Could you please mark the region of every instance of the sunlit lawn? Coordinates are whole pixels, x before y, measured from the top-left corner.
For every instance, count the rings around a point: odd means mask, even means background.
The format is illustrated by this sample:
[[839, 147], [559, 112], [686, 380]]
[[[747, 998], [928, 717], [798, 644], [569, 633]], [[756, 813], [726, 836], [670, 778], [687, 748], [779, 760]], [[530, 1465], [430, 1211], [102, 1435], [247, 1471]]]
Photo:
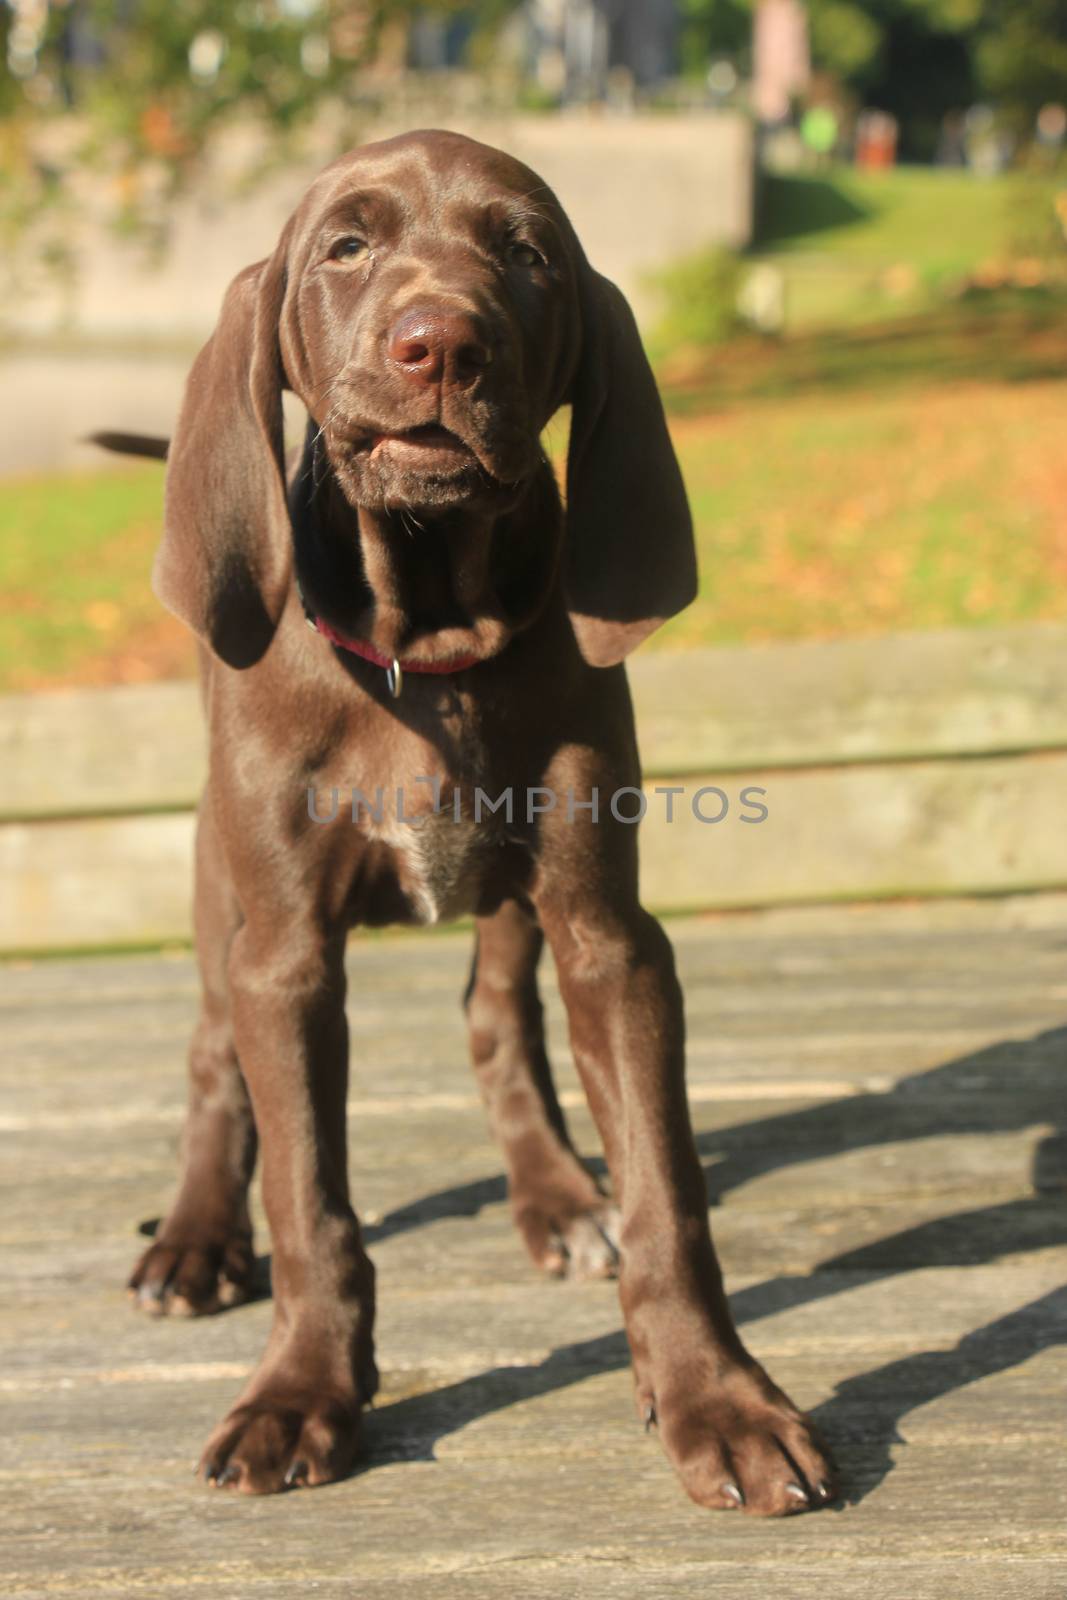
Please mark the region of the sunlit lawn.
[[664, 645], [842, 636], [912, 629], [1067, 617], [1067, 454], [1063, 447], [1067, 384], [1045, 382], [1028, 385], [976, 384], [884, 393], [816, 394], [674, 425], [699, 532], [702, 588], [697, 603], [658, 637]]
[[60, 473], [0, 482], [0, 688], [15, 689], [46, 683], [119, 680], [164, 675], [191, 662], [179, 629], [160, 622], [161, 611], [149, 588], [148, 576], [160, 522], [163, 473], [157, 466], [143, 466], [96, 473]]
[[1063, 249], [1062, 224], [1056, 220], [1055, 199], [1067, 186], [1065, 175], [1014, 172], [990, 181], [955, 169], [908, 168], [866, 173], [840, 166], [822, 175], [767, 178], [761, 199], [761, 231], [751, 259], [773, 262], [785, 276], [788, 325], [793, 329], [848, 325], [922, 308], [972, 274], [997, 271], [1012, 262], [1053, 260]]
[[[723, 408], [717, 415], [675, 418], [675, 435], [693, 503], [701, 552], [701, 597], [653, 642], [659, 645], [807, 638], [1067, 616], [1067, 452], [1063, 447], [1067, 384], [1050, 380], [1013, 384], [989, 382], [866, 390], [819, 390]], [[162, 471], [146, 466], [94, 474], [9, 481], [0, 488], [0, 688], [77, 681], [131, 681], [192, 670], [192, 653], [178, 624], [163, 615], [149, 591], [148, 577], [160, 519]]]

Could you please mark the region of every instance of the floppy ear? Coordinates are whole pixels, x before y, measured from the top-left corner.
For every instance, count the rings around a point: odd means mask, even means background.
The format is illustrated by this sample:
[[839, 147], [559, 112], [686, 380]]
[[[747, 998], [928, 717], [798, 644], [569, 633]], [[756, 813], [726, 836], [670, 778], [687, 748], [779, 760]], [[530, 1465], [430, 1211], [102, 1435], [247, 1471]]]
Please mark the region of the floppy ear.
[[576, 637], [585, 660], [600, 668], [617, 664], [650, 633], [692, 601], [697, 589], [696, 559], [687, 498], [656, 386], [631, 310], [620, 290], [582, 261], [579, 272], [579, 296], [583, 339], [581, 355], [571, 389], [572, 416], [567, 475], [567, 513], [566, 596]]
[[291, 543], [284, 470], [281, 396], [283, 383], [278, 327], [285, 288], [287, 245], [284, 237], [273, 257], [243, 271], [228, 288], [216, 329], [192, 367], [168, 458], [163, 537], [152, 574], [155, 593], [226, 663], [237, 668], [253, 665], [268, 649], [285, 602], [291, 569]]

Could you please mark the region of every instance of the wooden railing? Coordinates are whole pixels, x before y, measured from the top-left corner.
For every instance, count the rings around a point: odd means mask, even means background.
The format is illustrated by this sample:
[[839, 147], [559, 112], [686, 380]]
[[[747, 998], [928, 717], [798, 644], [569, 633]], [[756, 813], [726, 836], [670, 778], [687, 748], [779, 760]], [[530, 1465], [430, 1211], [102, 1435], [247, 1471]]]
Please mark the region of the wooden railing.
[[[1067, 625], [1039, 624], [1008, 629], [920, 634], [860, 641], [646, 654], [630, 668], [649, 798], [641, 833], [643, 895], [659, 911], [732, 908], [831, 900], [1000, 893], [1067, 887]], [[0, 701], [0, 952], [155, 945], [188, 939], [193, 810], [204, 773], [203, 736], [195, 684], [170, 684], [9, 697]]]

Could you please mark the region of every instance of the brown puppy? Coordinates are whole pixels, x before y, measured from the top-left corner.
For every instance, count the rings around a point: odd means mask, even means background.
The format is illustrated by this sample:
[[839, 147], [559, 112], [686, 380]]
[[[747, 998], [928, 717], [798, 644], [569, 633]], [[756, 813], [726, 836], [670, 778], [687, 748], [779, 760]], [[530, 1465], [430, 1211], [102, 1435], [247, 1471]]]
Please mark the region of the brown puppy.
[[[652, 1419], [687, 1490], [700, 1504], [782, 1514], [831, 1498], [832, 1470], [808, 1423], [742, 1347], [724, 1296], [685, 1099], [683, 1006], [667, 938], [638, 902], [635, 829], [612, 818], [607, 798], [640, 780], [623, 656], [695, 594], [694, 553], [686, 499], [652, 377], [623, 297], [591, 269], [557, 200], [533, 173], [505, 155], [451, 133], [431, 132], [369, 145], [329, 167], [312, 185], [269, 259], [239, 274], [191, 375], [171, 452], [157, 592], [202, 640], [211, 773], [200, 812], [195, 918], [203, 982], [179, 1195], [131, 1280], [140, 1302], [157, 1311], [210, 1311], [247, 1295], [252, 1256], [247, 1191], [259, 1138], [273, 1246], [274, 1326], [261, 1364], [203, 1453], [206, 1477], [253, 1493], [338, 1479], [353, 1462], [361, 1407], [374, 1395], [374, 1274], [348, 1194], [344, 943], [350, 926], [476, 915], [478, 948], [467, 999], [473, 1060], [507, 1165], [515, 1219], [535, 1263], [554, 1271], [609, 1272], [617, 1265], [641, 1417]], [[535, 972], [544, 933], [554, 953], [578, 1067], [603, 1139], [622, 1221], [573, 1152], [545, 1059]], [[563, 402], [573, 405], [566, 518], [538, 436]], [[287, 490], [282, 445], [282, 387], [303, 400], [312, 422]]]

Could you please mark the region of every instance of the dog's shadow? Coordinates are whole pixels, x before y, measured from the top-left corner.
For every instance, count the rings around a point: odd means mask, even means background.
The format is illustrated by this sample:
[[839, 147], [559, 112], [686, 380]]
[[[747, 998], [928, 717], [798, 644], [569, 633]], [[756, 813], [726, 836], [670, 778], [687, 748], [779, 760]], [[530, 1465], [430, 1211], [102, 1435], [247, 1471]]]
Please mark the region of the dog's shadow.
[[[892, 1446], [902, 1442], [899, 1426], [906, 1415], [958, 1389], [1018, 1365], [1047, 1348], [1067, 1342], [1067, 1285], [967, 1334], [951, 1349], [918, 1351], [846, 1380], [810, 1414], [839, 1461], [848, 1501], [858, 1503], [893, 1470]], [[1035, 1196], [931, 1221], [863, 1248], [823, 1261], [809, 1277], [772, 1279], [734, 1294], [730, 1302], [739, 1325], [845, 1293], [922, 1265], [972, 1265], [995, 1258], [1010, 1239], [1023, 1249], [1067, 1244], [1067, 1207], [1058, 1201]], [[496, 1368], [382, 1407], [367, 1419], [365, 1471], [401, 1459], [433, 1460], [439, 1440], [498, 1411], [569, 1387], [589, 1377], [628, 1367], [630, 1354], [621, 1331], [559, 1347], [536, 1366]], [[991, 1241], [988, 1253], [981, 1252], [981, 1240]], [[908, 1265], [893, 1265], [898, 1254]]]
[[[698, 1136], [712, 1204], [749, 1181], [805, 1160], [943, 1133], [996, 1134], [1049, 1122], [1052, 1107], [1059, 1104], [1067, 1052], [1067, 1028], [969, 1053], [902, 1081], [889, 1093], [855, 1095]], [[921, 1350], [845, 1380], [811, 1415], [839, 1458], [849, 1500], [859, 1502], [891, 1472], [902, 1419], [932, 1401], [1014, 1366], [1049, 1347], [1067, 1342], [1067, 1291], [1064, 1286], [965, 1335], [949, 1350]], [[741, 1325], [926, 1267], [979, 1265], [1012, 1254], [1067, 1244], [1067, 1136], [1062, 1129], [1035, 1145], [1032, 1178], [1035, 1195], [931, 1220], [821, 1262], [809, 1276], [774, 1278], [734, 1294], [730, 1302]], [[561, 1347], [535, 1366], [497, 1368], [384, 1406], [368, 1420], [366, 1469], [397, 1459], [432, 1459], [438, 1440], [494, 1412], [571, 1386], [590, 1376], [625, 1368], [629, 1361], [625, 1336], [619, 1332]], [[369, 1243], [445, 1217], [466, 1217], [507, 1197], [502, 1175], [435, 1193], [388, 1214], [368, 1234]]]
[[[752, 1121], [698, 1137], [712, 1205], [731, 1189], [798, 1162], [938, 1133], [995, 1134], [1047, 1123], [1062, 1091], [1067, 1029], [1054, 1029], [1024, 1041], [1006, 1041], [903, 1080], [889, 1093], [856, 1095]], [[913, 1411], [1067, 1340], [1067, 1291], [1064, 1286], [965, 1335], [951, 1350], [921, 1350], [847, 1379], [811, 1414], [838, 1458], [849, 1500], [859, 1502], [893, 1470], [892, 1446], [902, 1443], [899, 1424]], [[735, 1318], [742, 1325], [923, 1268], [979, 1265], [1013, 1254], [1067, 1244], [1067, 1134], [1061, 1129], [1037, 1142], [1034, 1153], [1032, 1196], [938, 1218], [820, 1262], [808, 1276], [775, 1277], [731, 1296]], [[364, 1471], [402, 1459], [433, 1459], [438, 1441], [493, 1413], [628, 1366], [628, 1350], [622, 1330], [558, 1348], [536, 1366], [495, 1368], [424, 1393], [386, 1403], [366, 1418]], [[369, 1245], [443, 1219], [472, 1216], [507, 1197], [506, 1179], [495, 1175], [420, 1197], [364, 1229]], [[269, 1258], [258, 1258], [258, 1292], [269, 1295]]]
[[[1067, 1028], [1055, 1028], [1025, 1040], [1006, 1040], [901, 1080], [888, 1092], [854, 1094], [777, 1115], [765, 1116], [696, 1137], [697, 1148], [704, 1160], [710, 1205], [717, 1205], [727, 1193], [763, 1176], [812, 1159], [947, 1133], [958, 1135], [1002, 1134], [1053, 1121], [1062, 1093], [1063, 1070], [1067, 1065]], [[425, 1195], [391, 1212], [363, 1231], [369, 1245], [446, 1218], [468, 1218], [508, 1197], [506, 1180], [502, 1173]], [[1032, 1187], [1039, 1192], [1067, 1194], [1067, 1129], [1060, 1128], [1040, 1141], [1033, 1154]], [[600, 1177], [606, 1172], [602, 1159], [586, 1163]], [[1004, 1240], [1000, 1253], [1020, 1247], [1012, 1240]]]

